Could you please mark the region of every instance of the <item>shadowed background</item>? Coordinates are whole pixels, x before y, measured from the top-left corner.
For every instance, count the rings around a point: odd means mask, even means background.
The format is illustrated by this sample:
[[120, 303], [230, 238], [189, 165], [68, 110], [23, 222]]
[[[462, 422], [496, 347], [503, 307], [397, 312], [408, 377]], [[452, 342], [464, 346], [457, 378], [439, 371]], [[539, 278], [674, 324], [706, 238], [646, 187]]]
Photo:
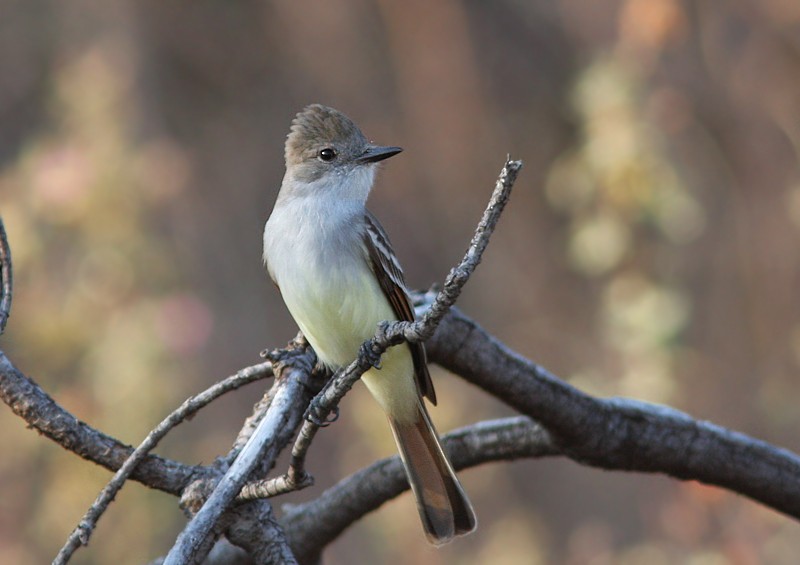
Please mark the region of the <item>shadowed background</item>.
[[[459, 260], [507, 153], [526, 163], [499, 229], [458, 305], [501, 340], [588, 392], [662, 402], [798, 452], [800, 344], [800, 4], [791, 0], [695, 2], [677, 0], [440, 2], [194, 2], [0, 1], [0, 207], [12, 248], [15, 271], [14, 309], [1, 348], [75, 416], [126, 442], [136, 443], [182, 399], [257, 359], [259, 350], [284, 344], [296, 329], [261, 266], [261, 233], [283, 176], [283, 141], [294, 113], [313, 101], [345, 111], [377, 143], [404, 146], [405, 152], [385, 165], [369, 205], [389, 231], [411, 286], [426, 288]], [[326, 552], [326, 563], [792, 563], [800, 550], [796, 523], [749, 501], [713, 488], [651, 476], [603, 472], [560, 460], [487, 465], [459, 473], [479, 515], [479, 532], [437, 551], [425, 543], [411, 497], [405, 494], [354, 527]], [[0, 563], [43, 563], [53, 556], [110, 474], [42, 439], [6, 410], [0, 412]], [[128, 484], [74, 563], [141, 563], [165, 553], [185, 521], [172, 497]], [[318, 485], [287, 500], [303, 500], [395, 448], [382, 415], [360, 386], [344, 402], [341, 420], [318, 435], [309, 464]], [[226, 450], [264, 385], [259, 384], [220, 400], [172, 435], [157, 452], [189, 463], [208, 462]], [[440, 431], [511, 411], [443, 371], [434, 371], [441, 406], [432, 411]]]

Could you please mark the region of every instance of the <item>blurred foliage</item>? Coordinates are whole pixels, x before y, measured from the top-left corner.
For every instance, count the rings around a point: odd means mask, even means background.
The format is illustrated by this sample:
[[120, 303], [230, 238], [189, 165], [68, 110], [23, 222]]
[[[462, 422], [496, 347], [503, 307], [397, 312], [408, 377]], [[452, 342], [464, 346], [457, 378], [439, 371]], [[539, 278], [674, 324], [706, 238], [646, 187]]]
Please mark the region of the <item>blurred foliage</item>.
[[[411, 283], [422, 288], [441, 278], [462, 252], [506, 153], [525, 161], [525, 168], [486, 258], [459, 304], [503, 341], [589, 392], [662, 402], [798, 451], [800, 360], [800, 3], [784, 0], [696, 3], [683, 0], [630, 0], [531, 2], [272, 2], [175, 4], [0, 0], [0, 207], [15, 258], [15, 301], [2, 350], [77, 417], [133, 444], [183, 398], [256, 359], [259, 349], [281, 345], [296, 332], [260, 265], [260, 233], [282, 179], [282, 143], [293, 114], [309, 102], [323, 102], [346, 111], [374, 140], [407, 148], [387, 165], [370, 204], [391, 235]], [[461, 473], [479, 515], [479, 533], [436, 551], [424, 543], [410, 496], [403, 497], [353, 527], [326, 555], [327, 563], [793, 563], [800, 548], [794, 522], [720, 489], [656, 477], [602, 473], [556, 459], [487, 466]], [[111, 474], [64, 452], [29, 430], [7, 410], [0, 414], [0, 563], [41, 563], [50, 559]], [[165, 552], [184, 521], [173, 498], [128, 485], [75, 563], [141, 563]], [[318, 486], [287, 499], [305, 499], [394, 448], [381, 414], [358, 387], [344, 403], [341, 421], [319, 436], [309, 462]], [[225, 452], [260, 390], [255, 387], [217, 402], [173, 435], [158, 451], [193, 464]], [[441, 403], [432, 413], [440, 431], [510, 411], [438, 369], [434, 374]]]

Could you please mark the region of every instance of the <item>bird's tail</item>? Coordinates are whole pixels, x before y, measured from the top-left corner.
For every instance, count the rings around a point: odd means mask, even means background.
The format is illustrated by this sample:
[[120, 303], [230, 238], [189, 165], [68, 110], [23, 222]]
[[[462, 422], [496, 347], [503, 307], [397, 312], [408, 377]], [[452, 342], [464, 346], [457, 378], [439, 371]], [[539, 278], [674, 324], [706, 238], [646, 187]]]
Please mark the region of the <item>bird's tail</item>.
[[473, 509], [444, 452], [425, 408], [420, 399], [416, 421], [410, 423], [389, 419], [391, 426], [406, 472], [410, 484], [414, 493], [425, 533], [430, 543], [437, 546], [447, 543], [456, 536], [468, 534], [476, 528], [476, 519]]

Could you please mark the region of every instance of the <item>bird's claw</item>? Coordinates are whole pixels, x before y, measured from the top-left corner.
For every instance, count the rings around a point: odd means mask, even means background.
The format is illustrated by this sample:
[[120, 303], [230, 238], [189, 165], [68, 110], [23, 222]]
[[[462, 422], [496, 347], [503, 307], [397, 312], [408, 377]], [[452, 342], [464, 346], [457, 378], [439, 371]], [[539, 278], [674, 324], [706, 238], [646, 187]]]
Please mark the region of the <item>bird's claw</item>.
[[326, 416], [324, 409], [320, 405], [318, 400], [314, 399], [309, 406], [305, 414], [305, 419], [319, 427], [326, 427], [338, 420], [340, 412], [338, 406], [334, 407]]
[[381, 369], [381, 354], [377, 353], [371, 346], [370, 342], [362, 344], [360, 348], [359, 357], [365, 360], [372, 367], [377, 369]]

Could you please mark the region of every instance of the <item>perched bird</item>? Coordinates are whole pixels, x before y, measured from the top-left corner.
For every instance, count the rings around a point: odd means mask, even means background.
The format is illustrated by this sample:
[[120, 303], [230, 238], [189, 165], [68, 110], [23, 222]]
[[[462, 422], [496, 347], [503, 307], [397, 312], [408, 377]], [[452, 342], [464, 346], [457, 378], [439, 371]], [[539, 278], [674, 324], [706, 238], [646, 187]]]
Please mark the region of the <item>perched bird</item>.
[[[402, 148], [372, 145], [352, 120], [335, 109], [316, 104], [307, 107], [294, 119], [285, 146], [286, 171], [276, 202], [264, 230], [264, 261], [270, 275], [282, 294], [285, 304], [321, 362], [335, 370], [354, 361], [363, 342], [373, 336], [381, 320], [414, 320], [414, 312], [407, 294], [402, 271], [383, 228], [365, 206], [376, 176], [377, 163], [401, 152]], [[363, 382], [386, 414], [414, 494], [427, 539], [436, 546], [476, 529], [474, 512], [439, 441], [423, 401], [423, 395], [436, 404], [434, 388], [426, 365], [424, 345], [418, 343], [393, 346], [383, 355], [379, 369], [373, 367], [362, 375]]]

